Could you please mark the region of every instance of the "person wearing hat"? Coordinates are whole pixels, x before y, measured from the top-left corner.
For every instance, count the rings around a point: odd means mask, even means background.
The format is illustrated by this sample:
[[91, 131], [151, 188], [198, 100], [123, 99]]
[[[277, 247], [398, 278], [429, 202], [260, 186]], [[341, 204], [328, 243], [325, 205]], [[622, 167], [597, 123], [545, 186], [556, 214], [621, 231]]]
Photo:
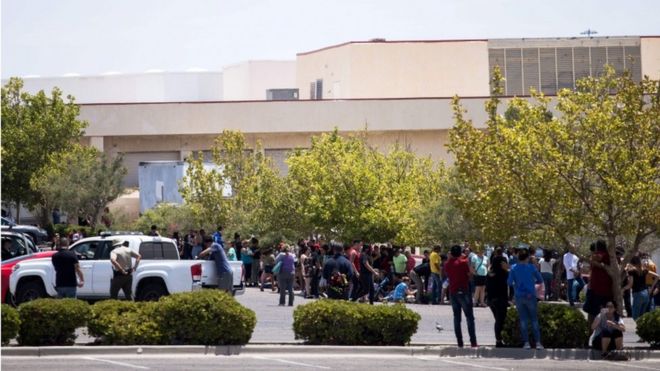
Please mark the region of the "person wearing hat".
[[[113, 249], [110, 254], [113, 271], [113, 277], [111, 281], [110, 294], [111, 299], [117, 299], [118, 295], [120, 289], [123, 290], [125, 298], [128, 300], [133, 300], [132, 291], [132, 283], [133, 279], [132, 274], [137, 267], [141, 259], [141, 255], [128, 247], [128, 242], [120, 239], [113, 239], [112, 244]], [[132, 258], [136, 259], [134, 267], [132, 263]]]

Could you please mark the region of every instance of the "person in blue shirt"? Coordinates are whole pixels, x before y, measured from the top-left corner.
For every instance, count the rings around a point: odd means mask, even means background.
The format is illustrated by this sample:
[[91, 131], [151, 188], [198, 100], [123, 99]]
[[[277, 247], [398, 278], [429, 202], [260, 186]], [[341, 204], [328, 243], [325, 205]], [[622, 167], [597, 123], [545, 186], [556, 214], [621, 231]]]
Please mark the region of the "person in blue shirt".
[[210, 254], [210, 259], [215, 261], [217, 270], [218, 280], [218, 289], [225, 291], [231, 294], [233, 289], [233, 272], [232, 270], [225, 252], [223, 246], [213, 241], [213, 237], [207, 236], [204, 239], [204, 245], [206, 249], [199, 254], [200, 258]]
[[516, 265], [511, 268], [508, 279], [508, 285], [515, 289], [515, 302], [520, 320], [521, 336], [524, 342], [524, 349], [530, 349], [527, 328], [527, 321], [531, 322], [536, 345], [536, 349], [543, 349], [541, 342], [540, 330], [537, 313], [537, 302], [535, 284], [543, 284], [543, 279], [540, 273], [534, 265], [528, 263], [529, 255], [529, 251], [523, 248], [518, 254], [518, 261]]
[[394, 290], [389, 295], [384, 298], [385, 301], [405, 302], [407, 295], [414, 295], [416, 291], [409, 289], [409, 277], [398, 278], [398, 276], [395, 276], [395, 282], [399, 282], [396, 285]]
[[222, 235], [223, 228], [222, 226], [218, 226], [216, 232], [214, 232], [212, 236], [213, 238], [213, 242], [214, 242], [221, 245], [224, 249], [224, 243]]

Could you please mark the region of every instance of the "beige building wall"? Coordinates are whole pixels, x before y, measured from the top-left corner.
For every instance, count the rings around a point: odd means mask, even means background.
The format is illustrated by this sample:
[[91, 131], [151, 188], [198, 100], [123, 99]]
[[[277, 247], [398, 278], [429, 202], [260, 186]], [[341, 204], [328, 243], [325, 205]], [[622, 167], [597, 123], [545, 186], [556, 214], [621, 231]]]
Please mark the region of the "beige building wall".
[[297, 80], [301, 99], [310, 99], [310, 83], [323, 79], [323, 99], [382, 98], [422, 97], [485, 96], [489, 94], [488, 52], [488, 41], [470, 41], [368, 42], [350, 43], [298, 55], [298, 71]]
[[[370, 131], [414, 131], [448, 129], [454, 124], [450, 98], [414, 99], [382, 99], [360, 100], [230, 102], [139, 104], [99, 105], [81, 105], [80, 118], [89, 122], [85, 135], [93, 137], [134, 136], [142, 137], [217, 134], [226, 129], [239, 130], [245, 133], [267, 133], [288, 134], [331, 131], [336, 127], [343, 131], [363, 130], [366, 126]], [[487, 117], [484, 111], [484, 98], [464, 98], [462, 103], [476, 123], [483, 123]], [[104, 148], [112, 146], [105, 141]]]
[[231, 101], [258, 100], [266, 100], [266, 90], [271, 89], [296, 88], [296, 61], [248, 61], [223, 68], [223, 88], [224, 100]]
[[647, 75], [652, 79], [660, 80], [660, 36], [656, 36], [652, 37], [641, 37], [641, 43], [642, 73], [642, 76]]

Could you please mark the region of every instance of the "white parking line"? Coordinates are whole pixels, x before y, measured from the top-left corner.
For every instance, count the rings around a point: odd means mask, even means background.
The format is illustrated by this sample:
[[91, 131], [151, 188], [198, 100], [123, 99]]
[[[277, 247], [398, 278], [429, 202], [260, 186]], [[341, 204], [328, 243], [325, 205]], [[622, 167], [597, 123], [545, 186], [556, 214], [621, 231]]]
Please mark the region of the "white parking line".
[[323, 369], [330, 369], [330, 367], [316, 365], [297, 362], [280, 359], [267, 357], [257, 356], [251, 356], [251, 358], [253, 358], [263, 360], [277, 361], [278, 362], [290, 364], [307, 367]]
[[607, 361], [594, 360], [590, 360], [589, 362], [606, 364], [632, 368], [639, 369], [658, 371], [658, 368], [642, 367], [644, 366], [633, 365], [628, 362], [622, 361], [617, 362]]
[[415, 358], [422, 360], [429, 361], [438, 361], [464, 366], [468, 366], [477, 368], [481, 368], [497, 370], [509, 370], [509, 369], [490, 366], [485, 366], [464, 362], [452, 361], [441, 358], [437, 356], [416, 356]]
[[112, 364], [125, 367], [141, 369], [150, 369], [147, 367], [142, 366], [121, 362], [108, 360], [90, 357], [80, 357], [83, 359], [100, 362], [103, 362]]

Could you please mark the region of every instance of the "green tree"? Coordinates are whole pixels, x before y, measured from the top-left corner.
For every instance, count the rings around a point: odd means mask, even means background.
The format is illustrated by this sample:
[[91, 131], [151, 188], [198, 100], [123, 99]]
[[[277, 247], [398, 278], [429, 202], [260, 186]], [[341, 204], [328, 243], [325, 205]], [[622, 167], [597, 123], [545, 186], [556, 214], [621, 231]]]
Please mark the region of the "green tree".
[[[478, 130], [465, 118], [457, 98], [454, 102], [456, 125], [451, 132], [450, 150], [454, 152], [460, 181], [466, 184], [473, 196], [457, 200], [468, 216], [492, 236], [505, 237], [531, 235], [540, 231], [545, 232], [569, 245], [571, 236], [587, 233], [608, 238], [608, 250], [612, 263], [607, 269], [612, 278], [615, 297], [621, 301], [619, 265], [614, 257], [617, 243], [627, 241], [627, 256], [633, 255], [646, 238], [656, 232], [660, 221], [660, 82], [647, 79], [635, 84], [628, 74], [617, 76], [612, 68], [608, 67], [601, 77], [578, 80], [576, 91], [563, 90], [558, 93], [555, 118], [548, 114], [549, 99], [533, 92], [533, 101], [512, 99], [505, 117], [497, 114], [499, 101], [495, 96], [487, 104], [488, 120], [485, 131]], [[498, 80], [493, 95], [497, 96]]]
[[126, 173], [121, 156], [112, 159], [94, 148], [75, 145], [70, 150], [63, 152], [55, 152], [48, 157], [48, 162], [41, 172], [33, 174], [30, 184], [31, 188], [40, 196], [39, 203], [47, 210], [56, 206], [70, 215], [92, 216], [92, 228], [94, 228], [105, 206], [116, 198], [123, 192], [122, 181]]
[[483, 241], [483, 234], [480, 229], [476, 227], [475, 223], [464, 215], [463, 209], [457, 204], [456, 199], [469, 199], [473, 196], [468, 193], [468, 188], [461, 184], [454, 168], [453, 171], [449, 172], [443, 177], [441, 185], [441, 195], [436, 200], [426, 207], [421, 208], [417, 216], [420, 222], [421, 236], [420, 242], [427, 244], [441, 244], [446, 246], [465, 241]]
[[[192, 156], [187, 160], [188, 166], [185, 177], [180, 185], [180, 190], [185, 201], [193, 211], [198, 219], [215, 226], [222, 225], [229, 229], [246, 233], [260, 235], [271, 232], [278, 221], [277, 214], [283, 188], [283, 180], [274, 167], [271, 159], [265, 156], [259, 142], [254, 149], [248, 148], [243, 134], [235, 131], [224, 131], [215, 141], [213, 149], [213, 161], [217, 168], [211, 168], [203, 163], [202, 155]], [[231, 190], [231, 196], [225, 193], [226, 184]]]
[[[65, 102], [60, 90], [56, 88], [48, 95], [42, 91], [32, 95], [22, 91], [23, 81], [13, 77], [2, 89], [2, 181], [3, 199], [16, 205], [17, 209], [16, 219], [20, 222], [20, 205], [25, 205], [31, 208], [36, 208], [41, 200], [39, 193], [30, 187], [30, 180], [34, 174], [42, 172], [48, 161], [48, 155], [69, 150], [82, 136], [87, 123], [77, 119], [80, 110], [70, 95]], [[48, 210], [42, 207], [40, 214], [43, 225], [48, 219]]]
[[437, 167], [430, 159], [418, 157], [411, 152], [395, 145], [386, 155], [366, 145], [366, 132], [360, 134], [343, 137], [336, 131], [313, 137], [310, 149], [299, 149], [288, 157], [289, 171], [286, 186], [292, 195], [293, 215], [311, 233], [320, 233], [326, 237], [347, 240], [358, 237], [373, 241], [394, 241], [400, 243], [412, 243], [420, 241], [420, 232], [418, 220], [415, 216], [418, 209], [426, 205], [438, 196], [442, 167]]

